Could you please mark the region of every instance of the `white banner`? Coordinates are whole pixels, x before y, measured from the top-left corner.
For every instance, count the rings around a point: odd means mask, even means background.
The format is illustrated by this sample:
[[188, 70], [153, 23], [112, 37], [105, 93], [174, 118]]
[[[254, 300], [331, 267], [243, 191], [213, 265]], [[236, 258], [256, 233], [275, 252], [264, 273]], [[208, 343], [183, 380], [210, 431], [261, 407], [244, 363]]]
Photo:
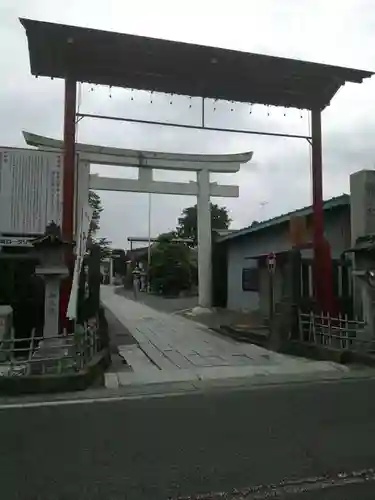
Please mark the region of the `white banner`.
[[88, 238], [90, 225], [93, 213], [93, 209], [89, 205], [87, 201], [85, 205], [81, 210], [81, 213], [78, 222], [78, 229], [76, 237], [76, 257], [71, 291], [66, 316], [70, 319], [76, 319], [77, 315], [77, 304], [79, 283], [79, 279], [82, 267], [83, 260], [87, 249], [87, 240]]

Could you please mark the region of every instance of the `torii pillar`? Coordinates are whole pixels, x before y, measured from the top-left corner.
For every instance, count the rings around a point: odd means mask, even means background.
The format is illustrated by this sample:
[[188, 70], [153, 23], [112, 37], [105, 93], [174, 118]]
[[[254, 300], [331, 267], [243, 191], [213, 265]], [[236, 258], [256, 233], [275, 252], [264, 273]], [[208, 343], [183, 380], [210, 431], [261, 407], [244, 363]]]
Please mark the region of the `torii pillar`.
[[313, 238], [314, 260], [314, 294], [317, 300], [317, 304], [323, 312], [336, 316], [337, 312], [337, 302], [335, 299], [333, 287], [333, 273], [330, 246], [325, 237], [324, 230], [323, 186], [322, 157], [322, 142], [321, 111], [318, 107], [311, 111], [312, 159], [312, 186], [313, 208]]
[[203, 308], [210, 308], [212, 305], [212, 240], [211, 214], [210, 199], [210, 174], [209, 170], [203, 169], [197, 172], [198, 193], [197, 198], [197, 219], [198, 253], [198, 284], [199, 306]]

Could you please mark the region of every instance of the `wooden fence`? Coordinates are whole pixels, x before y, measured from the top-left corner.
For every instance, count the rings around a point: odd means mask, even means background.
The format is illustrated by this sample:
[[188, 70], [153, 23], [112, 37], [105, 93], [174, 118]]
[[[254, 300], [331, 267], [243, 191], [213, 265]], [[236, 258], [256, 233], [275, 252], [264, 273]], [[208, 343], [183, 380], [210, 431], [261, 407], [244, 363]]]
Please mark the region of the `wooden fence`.
[[337, 317], [332, 317], [328, 314], [304, 313], [299, 311], [299, 330], [300, 340], [305, 343], [325, 346], [343, 350], [375, 352], [375, 340], [372, 340], [366, 329], [366, 324], [363, 320], [357, 319], [349, 319], [348, 315], [340, 315]]

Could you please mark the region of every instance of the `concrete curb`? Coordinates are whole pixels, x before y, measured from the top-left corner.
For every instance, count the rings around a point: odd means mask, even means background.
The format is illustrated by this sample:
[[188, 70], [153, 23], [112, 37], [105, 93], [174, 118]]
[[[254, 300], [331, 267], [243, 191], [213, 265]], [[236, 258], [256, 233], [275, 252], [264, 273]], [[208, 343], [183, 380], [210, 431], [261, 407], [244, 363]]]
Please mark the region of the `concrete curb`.
[[276, 387], [285, 388], [297, 385], [356, 381], [375, 379], [375, 370], [342, 371], [339, 370], [335, 371], [322, 371], [313, 373], [295, 374], [255, 375], [252, 377], [225, 378], [221, 379], [183, 380], [171, 382], [162, 382], [156, 381], [152, 383], [120, 386], [114, 390], [107, 391], [113, 395], [128, 395], [134, 397], [158, 395], [181, 394], [195, 392], [200, 392], [210, 390], [223, 390], [244, 389], [244, 390], [273, 388]]
[[105, 373], [106, 387], [109, 390], [128, 391], [133, 394], [136, 393], [151, 392], [155, 391], [158, 387], [162, 387], [169, 393], [171, 388], [176, 387], [180, 384], [184, 389], [193, 390], [197, 390], [210, 387], [222, 388], [229, 387], [236, 388], [242, 386], [270, 386], [301, 383], [310, 383], [326, 381], [336, 381], [346, 379], [353, 379], [375, 377], [375, 370], [364, 370], [352, 371], [347, 367], [334, 364], [330, 367], [328, 362], [325, 365], [317, 369], [300, 372], [292, 370], [288, 373], [281, 373], [276, 371], [273, 373], [262, 372], [251, 374], [234, 374], [231, 376], [215, 376], [208, 372], [186, 373], [182, 370], [177, 373], [160, 372], [159, 376], [149, 379], [135, 374], [123, 373], [120, 380], [117, 373]]
[[157, 383], [144, 385], [121, 387], [113, 390], [107, 389], [89, 389], [85, 392], [73, 393], [25, 396], [21, 398], [12, 397], [0, 398], [0, 410], [45, 406], [103, 403], [114, 403], [119, 401], [148, 398], [157, 398], [174, 397], [197, 394], [207, 394], [233, 390], [242, 391], [269, 390], [277, 388], [281, 390], [293, 389], [297, 386], [308, 386], [316, 384], [339, 383], [359, 383], [375, 379], [375, 370], [368, 369], [348, 372], [326, 372], [318, 374], [314, 377], [299, 376], [290, 378], [286, 376], [270, 377], [261, 376], [244, 379], [231, 379], [219, 384], [213, 381], [189, 382], [184, 381], [172, 383]]

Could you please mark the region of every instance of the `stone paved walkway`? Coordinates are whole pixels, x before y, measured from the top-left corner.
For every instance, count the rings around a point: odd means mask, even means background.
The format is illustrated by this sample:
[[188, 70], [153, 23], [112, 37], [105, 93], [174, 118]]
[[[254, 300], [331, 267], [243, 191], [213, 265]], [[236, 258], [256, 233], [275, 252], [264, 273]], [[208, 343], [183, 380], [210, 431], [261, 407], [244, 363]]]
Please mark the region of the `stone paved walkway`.
[[133, 369], [134, 373], [107, 374], [107, 386], [125, 385], [131, 383], [153, 381], [176, 381], [207, 378], [239, 377], [257, 374], [296, 373], [318, 370], [339, 370], [340, 366], [329, 362], [315, 362], [276, 353], [254, 345], [240, 343], [214, 333], [206, 326], [176, 315], [172, 315], [152, 309], [144, 304], [127, 299], [114, 293], [114, 289], [104, 285], [101, 290], [101, 301], [130, 332], [137, 342], [139, 346], [119, 346], [119, 352]]

